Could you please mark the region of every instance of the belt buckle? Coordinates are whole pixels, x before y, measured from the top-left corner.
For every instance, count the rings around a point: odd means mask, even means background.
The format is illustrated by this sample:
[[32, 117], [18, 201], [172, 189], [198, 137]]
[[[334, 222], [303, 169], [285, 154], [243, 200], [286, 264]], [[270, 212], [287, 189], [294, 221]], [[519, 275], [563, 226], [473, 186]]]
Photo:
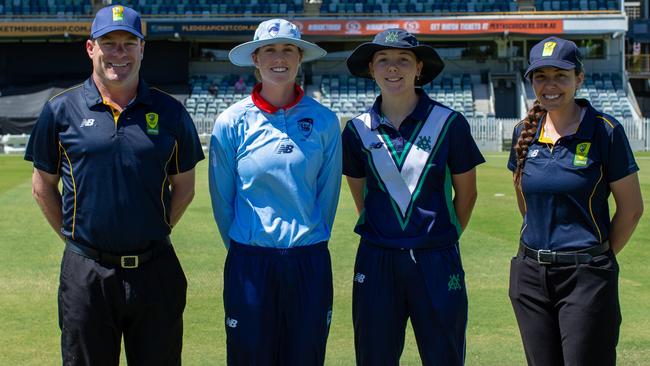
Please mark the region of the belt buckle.
[[136, 255], [131, 255], [127, 256], [121, 256], [120, 259], [120, 264], [122, 268], [129, 269], [137, 268], [139, 265], [139, 257]]
[[542, 261], [541, 259], [541, 255], [544, 254], [551, 254], [552, 252], [551, 250], [545, 249], [547, 250], [542, 249], [537, 251], [537, 260], [539, 264], [552, 264], [552, 262], [548, 261]]

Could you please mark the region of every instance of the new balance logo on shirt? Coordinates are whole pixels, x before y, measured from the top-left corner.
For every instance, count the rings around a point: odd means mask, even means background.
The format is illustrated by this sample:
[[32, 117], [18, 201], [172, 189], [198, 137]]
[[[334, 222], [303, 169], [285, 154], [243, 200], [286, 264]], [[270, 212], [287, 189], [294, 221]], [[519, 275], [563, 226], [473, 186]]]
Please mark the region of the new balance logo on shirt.
[[363, 283], [364, 283], [366, 277], [365, 275], [361, 273], [356, 273], [354, 277], [354, 282]]
[[289, 154], [293, 152], [295, 146], [291, 144], [281, 144], [276, 151], [277, 154]]
[[94, 125], [95, 121], [95, 119], [82, 119], [80, 126], [81, 127], [90, 127]]
[[236, 328], [238, 323], [238, 321], [236, 319], [228, 318], [230, 317], [226, 318], [226, 325], [231, 328]]

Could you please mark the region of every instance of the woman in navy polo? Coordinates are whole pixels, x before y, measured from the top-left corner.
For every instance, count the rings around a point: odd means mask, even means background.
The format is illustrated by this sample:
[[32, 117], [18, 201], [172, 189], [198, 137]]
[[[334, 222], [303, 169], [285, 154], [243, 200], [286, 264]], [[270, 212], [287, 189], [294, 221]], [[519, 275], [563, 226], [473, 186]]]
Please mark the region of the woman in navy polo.
[[477, 196], [475, 166], [484, 161], [470, 133], [469, 125], [462, 115], [430, 99], [422, 89], [415, 87], [429, 84], [445, 67], [433, 47], [419, 44], [413, 35], [401, 29], [390, 29], [377, 34], [373, 41], [359, 46], [347, 60], [348, 69], [355, 76], [374, 79], [381, 91], [373, 106], [366, 112], [348, 122], [342, 134], [344, 156], [343, 169], [360, 217], [355, 229], [361, 238], [356, 260], [353, 293], [353, 316], [357, 365], [398, 365], [403, 346], [407, 319], [411, 320], [423, 365], [460, 365], [464, 363], [467, 314], [467, 297], [458, 244], [459, 237], [468, 223]]
[[[620, 252], [632, 234], [643, 210], [636, 164], [622, 125], [612, 117], [594, 109], [587, 100], [573, 98], [585, 78], [580, 51], [573, 42], [551, 36], [531, 48], [529, 67], [525, 76], [531, 80], [537, 100], [525, 119], [515, 128], [508, 168], [514, 172], [514, 182], [520, 211], [523, 217], [519, 254], [512, 259], [509, 292], [520, 330], [529, 365], [615, 365], [617, 344], [621, 319], [618, 295], [618, 266], [615, 255]], [[608, 201], [611, 191], [616, 203], [616, 211], [610, 221]]]

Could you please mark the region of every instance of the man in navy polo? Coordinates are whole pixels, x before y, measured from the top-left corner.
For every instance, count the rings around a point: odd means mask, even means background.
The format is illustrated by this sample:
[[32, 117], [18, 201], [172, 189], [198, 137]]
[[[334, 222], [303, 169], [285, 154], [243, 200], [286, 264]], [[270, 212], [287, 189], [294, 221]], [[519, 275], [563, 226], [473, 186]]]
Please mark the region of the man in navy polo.
[[[93, 75], [82, 84], [73, 87], [52, 98], [44, 107], [30, 138], [25, 158], [34, 163], [33, 194], [50, 225], [66, 243], [61, 269], [58, 303], [63, 365], [118, 365], [123, 335], [128, 363], [140, 365], [179, 365], [181, 361], [182, 315], [185, 305], [187, 281], [169, 240], [169, 234], [193, 198], [196, 163], [204, 158], [193, 122], [181, 104], [169, 95], [149, 86], [138, 76], [144, 48], [140, 16], [127, 6], [109, 6], [98, 11], [92, 25], [90, 38], [86, 43], [86, 50], [93, 64]], [[61, 193], [57, 187], [61, 179], [63, 188]]]

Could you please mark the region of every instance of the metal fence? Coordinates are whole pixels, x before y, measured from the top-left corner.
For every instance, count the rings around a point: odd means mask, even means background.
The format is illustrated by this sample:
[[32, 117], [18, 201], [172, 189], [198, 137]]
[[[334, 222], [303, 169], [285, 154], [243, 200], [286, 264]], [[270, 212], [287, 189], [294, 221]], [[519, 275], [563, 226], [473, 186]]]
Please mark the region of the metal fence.
[[[491, 118], [485, 119], [472, 118], [468, 119], [473, 137], [482, 151], [508, 151], [511, 145], [513, 129], [516, 124], [519, 123], [519, 119], [501, 119]], [[621, 119], [619, 121], [623, 126], [633, 151], [650, 151], [650, 119], [634, 120], [636, 119]], [[2, 135], [0, 138], [0, 153], [24, 153], [29, 135]], [[207, 118], [196, 119], [195, 123], [203, 145], [205, 149], [209, 143], [209, 137], [212, 131], [214, 118]]]
[[[473, 137], [482, 151], [508, 151], [511, 145], [514, 126], [519, 123], [519, 119], [499, 119], [492, 118], [488, 119], [468, 119]], [[634, 120], [636, 119], [622, 119], [617, 120], [622, 124], [633, 151], [650, 151], [650, 119]]]

